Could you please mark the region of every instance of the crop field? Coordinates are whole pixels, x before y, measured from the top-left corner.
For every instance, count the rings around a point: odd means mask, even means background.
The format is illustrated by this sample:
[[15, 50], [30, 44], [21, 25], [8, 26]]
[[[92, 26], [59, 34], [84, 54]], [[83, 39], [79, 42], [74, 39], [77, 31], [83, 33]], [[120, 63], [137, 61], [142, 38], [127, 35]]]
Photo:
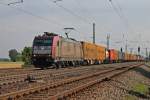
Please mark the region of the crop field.
[[25, 63], [21, 62], [0, 62], [0, 69], [15, 68], [22, 68], [22, 65]]

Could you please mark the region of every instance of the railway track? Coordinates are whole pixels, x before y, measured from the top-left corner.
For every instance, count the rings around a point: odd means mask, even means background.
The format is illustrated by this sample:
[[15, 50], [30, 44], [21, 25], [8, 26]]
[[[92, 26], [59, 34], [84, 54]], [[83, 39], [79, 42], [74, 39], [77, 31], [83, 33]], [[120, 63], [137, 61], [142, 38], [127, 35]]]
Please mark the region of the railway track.
[[[10, 77], [8, 76], [12, 77], [10, 76], [17, 76], [18, 74], [21, 75], [30, 73], [38, 71], [38, 72], [41, 71], [43, 71], [36, 68], [28, 68], [26, 69], [0, 69], [0, 78]], [[127, 64], [125, 63], [117, 63], [119, 64], [114, 64], [100, 65], [100, 66], [104, 67], [109, 66], [113, 66], [111, 65], [116, 66], [114, 65], [118, 66], [123, 64]], [[51, 70], [47, 69], [50, 71], [50, 70], [54, 71], [54, 69], [49, 69]], [[67, 69], [65, 68], [63, 69], [62, 67], [61, 70]], [[133, 62], [132, 61], [132, 63], [133, 63]], [[89, 65], [89, 67], [90, 67], [90, 66]], [[83, 68], [84, 68], [84, 67], [83, 66]]]
[[[95, 68], [91, 67], [86, 67], [82, 68], [68, 69], [62, 70], [64, 71], [60, 70], [59, 72], [59, 70], [55, 72], [52, 73], [50, 70], [42, 70], [42, 73], [41, 70], [37, 73], [37, 72], [33, 74], [34, 73], [30, 73], [30, 75], [33, 75], [35, 79], [35, 80], [39, 80], [40, 79], [44, 80], [44, 82], [47, 82], [48, 79], [50, 81], [53, 82], [63, 79], [66, 79], [71, 77], [75, 77], [83, 74], [89, 73], [90, 71], [94, 72], [94, 70], [98, 70], [98, 69], [102, 70], [102, 69], [104, 70], [109, 68], [103, 68], [99, 67], [101, 68], [97, 67], [99, 68], [93, 67]], [[0, 80], [4, 81], [1, 83], [0, 95], [1, 94], [9, 92], [16, 91], [24, 88], [19, 88], [21, 87], [25, 87], [25, 88], [33, 86], [31, 85], [35, 85], [38, 83], [34, 83], [28, 84], [29, 83], [25, 81], [25, 80], [27, 76], [27, 74], [22, 74], [20, 75], [15, 75], [15, 79], [13, 74], [12, 78], [11, 76], [7, 77], [2, 77], [4, 78]], [[112, 68], [111, 66], [110, 68]], [[4, 80], [5, 78], [5, 82]]]
[[[10, 83], [1, 85], [0, 92], [0, 94], [9, 93], [9, 92], [13, 92], [23, 89], [30, 88], [30, 87], [39, 85], [44, 83], [47, 82], [48, 79], [48, 82], [55, 82], [60, 81], [60, 80], [69, 78], [74, 77], [80, 76], [86, 74], [93, 73], [97, 71], [106, 70], [108, 70], [108, 68], [103, 68], [95, 66], [93, 67], [95, 68], [91, 67], [90, 68], [88, 67], [74, 69], [66, 70], [60, 73], [60, 72], [59, 70], [57, 74], [56, 72], [52, 74], [48, 73], [44, 73], [42, 74], [38, 73], [37, 76], [35, 74], [34, 77], [36, 81], [40, 79], [42, 79], [42, 83], [40, 80], [40, 83], [38, 83], [34, 82], [29, 84], [28, 81], [24, 81], [24, 78], [22, 78], [22, 80], [15, 81], [15, 80]], [[110, 67], [109, 68], [109, 69], [113, 68], [113, 67], [118, 67], [116, 66]]]
[[[10, 72], [10, 76], [8, 72], [6, 76], [1, 76], [0, 79], [0, 86], [10, 84], [19, 83], [17, 82], [22, 82], [26, 79], [28, 75], [34, 76], [36, 79], [40, 79], [46, 77], [47, 75], [52, 76], [57, 76], [61, 74], [62, 73], [67, 72], [74, 71], [74, 67], [73, 69], [65, 69], [57, 70], [57, 71], [53, 69], [52, 70], [48, 69], [50, 70], [31, 70], [27, 69], [29, 70], [23, 70], [25, 71], [24, 73], [22, 69], [21, 72], [17, 72], [21, 70], [18, 70], [14, 73], [16, 73], [15, 75], [11, 73]], [[112, 65], [108, 64], [110, 65], [101, 65], [101, 67], [99, 65], [99, 69], [100, 68], [111, 68], [107, 66], [117, 67], [121, 65], [121, 66], [125, 64], [116, 64]], [[79, 67], [75, 69], [76, 71], [83, 69], [89, 69], [94, 68], [90, 66], [86, 67], [80, 68]], [[95, 69], [97, 67], [95, 66], [94, 66]]]
[[[66, 72], [53, 76], [49, 75], [49, 74], [41, 76], [36, 77], [35, 81], [34, 79], [35, 82], [32, 82], [30, 83], [27, 81], [18, 82], [14, 83], [1, 86], [1, 90], [0, 88], [1, 94], [2, 94], [14, 91], [16, 91], [27, 88], [37, 85], [38, 85], [49, 82], [49, 83], [52, 82], [56, 82], [60, 80], [65, 79], [72, 77], [76, 77], [84, 74], [90, 73], [90, 71], [95, 72], [94, 70], [84, 69], [86, 70], [79, 70], [77, 71], [79, 72], [75, 72], [78, 70], [75, 71]], [[42, 79], [42, 83], [41, 81]], [[41, 82], [38, 82], [39, 81]]]
[[58, 80], [54, 82], [50, 82], [50, 81], [46, 83], [38, 84], [37, 85], [33, 84], [32, 87], [29, 87], [25, 89], [21, 89], [17, 91], [0, 95], [0, 98], [2, 98], [2, 100], [5, 100], [9, 98], [14, 98], [22, 100], [25, 99], [43, 99], [43, 98], [45, 99], [54, 100], [52, 99], [56, 100], [61, 98], [61, 99], [72, 94], [77, 92], [92, 85], [105, 80], [109, 78], [113, 77], [129, 70], [133, 68], [142, 65], [140, 64], [132, 64], [132, 67], [130, 63], [129, 65], [125, 65], [121, 67], [109, 69], [101, 71], [98, 71], [98, 70], [94, 72], [94, 71], [91, 73], [85, 73], [76, 77], [72, 77], [67, 79], [61, 80], [60, 81]]

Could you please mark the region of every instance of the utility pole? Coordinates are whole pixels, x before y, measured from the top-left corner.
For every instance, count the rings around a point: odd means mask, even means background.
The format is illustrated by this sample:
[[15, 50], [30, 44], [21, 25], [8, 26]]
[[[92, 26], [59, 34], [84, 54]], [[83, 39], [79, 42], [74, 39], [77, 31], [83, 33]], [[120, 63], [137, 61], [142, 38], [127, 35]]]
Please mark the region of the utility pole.
[[138, 46], [138, 55], [140, 55], [140, 46]]
[[110, 36], [111, 35], [107, 34], [107, 50], [109, 50], [109, 44]]
[[146, 50], [146, 58], [148, 58], [148, 53], [147, 48], [145, 48]]
[[123, 52], [122, 46], [120, 49], [120, 52]]
[[138, 60], [140, 56], [140, 46], [138, 46]]
[[150, 51], [149, 54], [148, 60], [150, 60]]
[[127, 45], [127, 41], [126, 39], [125, 51], [125, 52], [129, 52], [127, 51], [128, 47]]
[[95, 44], [95, 23], [93, 23], [93, 44]]

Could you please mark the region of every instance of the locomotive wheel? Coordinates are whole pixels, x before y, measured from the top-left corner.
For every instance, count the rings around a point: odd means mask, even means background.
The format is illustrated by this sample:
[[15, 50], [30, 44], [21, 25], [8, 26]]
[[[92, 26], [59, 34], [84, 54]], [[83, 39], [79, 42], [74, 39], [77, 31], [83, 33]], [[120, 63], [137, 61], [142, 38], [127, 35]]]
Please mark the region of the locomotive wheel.
[[62, 66], [61, 62], [58, 62], [58, 68], [62, 68]]
[[42, 71], [43, 70], [47, 68], [44, 66], [41, 67]]
[[54, 63], [53, 65], [52, 63], [53, 68], [58, 69], [59, 67], [58, 68], [58, 63]]
[[61, 67], [64, 68], [65, 68], [65, 64], [62, 60], [61, 62]]
[[75, 62], [77, 67], [79, 67], [79, 62], [77, 61]]
[[68, 61], [65, 61], [65, 66], [68, 67], [69, 65]]
[[72, 61], [73, 68], [74, 67], [76, 67], [76, 65], [75, 61]]

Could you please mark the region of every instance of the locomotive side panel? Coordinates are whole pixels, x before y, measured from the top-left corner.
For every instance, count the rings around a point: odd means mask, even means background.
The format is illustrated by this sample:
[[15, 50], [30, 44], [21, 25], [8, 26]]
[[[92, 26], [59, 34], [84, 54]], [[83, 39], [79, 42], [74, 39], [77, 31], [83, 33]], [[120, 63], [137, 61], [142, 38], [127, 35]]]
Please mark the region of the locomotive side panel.
[[59, 41], [59, 46], [57, 48], [59, 49], [56, 51], [59, 51], [58, 55], [59, 55], [60, 60], [70, 61], [73, 60], [81, 60], [83, 55], [82, 56], [82, 52], [81, 43], [80, 42], [67, 39], [63, 38]]
[[82, 46], [80, 42], [79, 42], [74, 45], [75, 47], [75, 52], [76, 50], [75, 54], [75, 58], [78, 59], [82, 59], [83, 57], [83, 53]]

